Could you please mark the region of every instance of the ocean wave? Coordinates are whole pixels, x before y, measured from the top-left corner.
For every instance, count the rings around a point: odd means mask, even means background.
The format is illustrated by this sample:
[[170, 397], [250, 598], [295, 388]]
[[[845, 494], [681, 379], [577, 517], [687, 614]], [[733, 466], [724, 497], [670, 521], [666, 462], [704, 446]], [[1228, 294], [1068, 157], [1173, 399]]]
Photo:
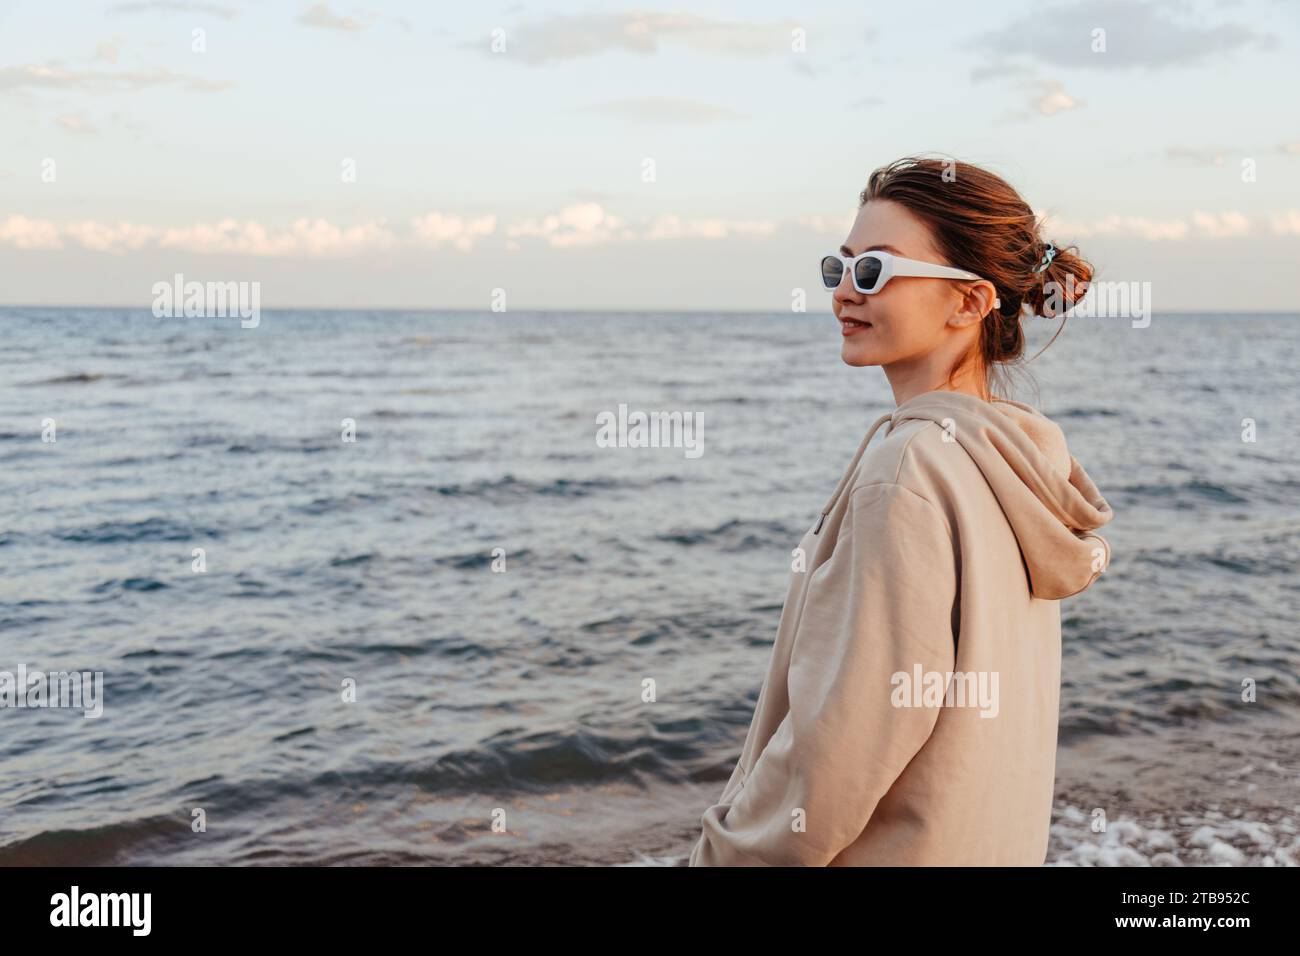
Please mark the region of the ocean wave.
[[151, 578], [139, 578], [134, 577], [123, 580], [111, 579], [105, 581], [91, 589], [92, 593], [105, 593], [121, 591], [149, 592], [167, 589], [168, 585]]
[[75, 373], [41, 380], [36, 380], [18, 383], [19, 387], [34, 387], [56, 385], [79, 384], [89, 384], [105, 380], [122, 378], [126, 376], [106, 373]]
[[733, 634], [760, 633], [764, 641], [769, 642], [775, 636], [769, 632], [769, 621], [751, 616], [735, 616], [706, 609], [692, 610], [660, 615], [622, 614], [586, 622], [579, 627], [583, 633], [619, 640], [630, 646], [643, 646], [665, 641], [675, 647], [690, 646], [697, 641], [706, 641]]
[[673, 475], [642, 481], [606, 478], [586, 479], [559, 478], [546, 481], [519, 479], [510, 474], [498, 478], [432, 486], [430, 491], [445, 497], [494, 500], [499, 501], [524, 501], [534, 498], [582, 498], [602, 492], [629, 489], [641, 489], [656, 485], [680, 482], [680, 478]]
[[753, 549], [781, 548], [798, 543], [803, 532], [775, 521], [733, 519], [711, 528], [677, 529], [656, 535], [656, 540], [689, 547], [705, 545], [727, 552], [749, 551]]
[[[355, 769], [323, 773], [303, 783], [309, 789], [327, 787], [361, 795], [397, 787], [412, 787], [437, 795], [497, 792], [507, 787], [511, 792], [545, 792], [555, 787], [636, 781], [641, 774], [672, 780], [682, 774], [658, 731], [648, 727], [644, 732], [606, 733], [590, 728], [539, 733], [523, 726], [471, 749], [454, 750], [421, 765], [410, 761], [373, 761]], [[695, 751], [684, 739], [688, 735], [682, 731], [680, 746]]]
[[235, 441], [226, 448], [226, 454], [245, 455], [262, 455], [271, 456], [286, 452], [304, 454], [314, 454], [331, 450], [343, 443], [313, 437], [309, 438], [304, 437], [295, 443], [268, 438], [259, 438], [248, 441]]
[[1049, 417], [1056, 419], [1111, 417], [1122, 417], [1123, 413], [1119, 410], [1100, 407], [1090, 408], [1072, 408], [1051, 412]]
[[387, 500], [386, 496], [359, 492], [341, 496], [317, 498], [306, 504], [295, 506], [292, 510], [298, 513], [312, 515], [332, 514], [351, 510]]
[[[600, 786], [611, 783], [637, 785], [642, 774], [674, 781], [682, 777], [680, 757], [699, 757], [688, 741], [695, 735], [693, 721], [681, 726], [666, 722], [628, 733], [604, 732], [589, 728], [539, 733], [525, 725], [469, 749], [451, 750], [431, 759], [360, 759], [345, 769], [280, 771], [275, 777], [219, 778], [188, 782], [171, 795], [168, 802], [193, 807], [237, 807], [243, 821], [270, 820], [280, 804], [351, 805], [427, 793], [438, 798], [485, 793], [546, 793], [558, 786]], [[83, 829], [58, 829], [18, 838], [0, 848], [0, 866], [108, 865], [136, 855], [166, 860], [169, 848], [191, 836], [189, 813], [147, 815]], [[316, 727], [307, 725], [284, 730], [274, 740], [280, 745], [318, 747]], [[282, 856], [288, 848], [265, 847], [270, 856]], [[346, 852], [366, 854], [373, 851], [354, 846]], [[675, 742], [671, 751], [665, 748], [665, 736]]]
[[330, 560], [329, 567], [352, 567], [368, 563], [376, 559], [378, 555], [372, 552], [344, 556], [340, 555]]
[[385, 421], [395, 421], [429, 419], [443, 419], [456, 417], [445, 411], [421, 410], [417, 411], [388, 409], [386, 408], [373, 411], [360, 418], [361, 422], [371, 419]]
[[1177, 550], [1171, 548], [1143, 549], [1136, 551], [1132, 558], [1134, 562], [1178, 570], [1218, 569], [1248, 576], [1295, 575], [1300, 568], [1295, 544], [1288, 553], [1278, 553], [1261, 549], [1256, 546], [1250, 551], [1219, 548], [1211, 551]]
[[184, 457], [182, 453], [171, 453], [148, 456], [131, 455], [118, 458], [104, 459], [93, 462], [93, 467], [110, 468], [133, 466], [147, 468], [155, 465], [160, 462], [177, 460]]
[[[477, 551], [466, 552], [439, 557], [433, 561], [437, 565], [462, 570], [471, 570], [487, 568], [491, 566], [494, 560], [490, 548]], [[530, 550], [525, 548], [514, 551], [507, 551], [505, 557], [508, 567], [517, 563], [526, 563], [534, 559], [534, 553]]]
[[1192, 509], [1205, 502], [1229, 504], [1249, 504], [1250, 500], [1243, 488], [1234, 489], [1226, 485], [1203, 480], [1192, 480], [1181, 483], [1137, 484], [1118, 486], [1110, 495], [1116, 497], [1126, 495], [1142, 499], [1145, 503], [1164, 505], [1170, 504], [1179, 509]]
[[235, 599], [246, 599], [277, 600], [295, 596], [296, 592], [290, 589], [281, 587], [273, 587], [269, 582], [242, 572], [235, 576], [234, 580], [235, 588], [224, 592], [227, 597]]
[[150, 844], [174, 841], [191, 833], [189, 817], [155, 815], [82, 829], [63, 829], [43, 832], [0, 847], [0, 866], [85, 866], [108, 865], [127, 853], [140, 850]]
[[35, 625], [50, 623], [63, 620], [57, 617], [38, 615], [40, 616], [20, 617], [12, 616], [0, 617], [0, 632], [11, 630], [31, 627]]
[[89, 526], [56, 531], [52, 534], [57, 539], [71, 543], [108, 544], [154, 541], [191, 541], [203, 539], [220, 539], [223, 533], [217, 529], [197, 527], [161, 517], [152, 517], [136, 521], [109, 521]]
[[[1286, 654], [1246, 653], [1224, 649], [1210, 655], [1214, 661], [1209, 677], [1203, 671], [1202, 655], [1191, 650], [1182, 658], [1168, 656], [1150, 668], [1136, 667], [1128, 670], [1066, 677], [1062, 683], [1058, 736], [1060, 745], [1068, 745], [1092, 736], [1118, 737], [1157, 733], [1176, 728], [1203, 726], [1209, 732], [1233, 734], [1244, 713], [1300, 720], [1300, 686], [1294, 662]], [[1254, 679], [1258, 698], [1249, 704], [1241, 701], [1241, 680]], [[1151, 651], [1133, 651], [1144, 660], [1155, 661], [1160, 657]], [[1087, 689], [1100, 684], [1108, 688], [1103, 696]], [[1219, 675], [1231, 675], [1224, 681]]]
[[493, 658], [499, 656], [495, 648], [473, 641], [458, 634], [447, 634], [404, 643], [369, 640], [361, 642], [332, 642], [326, 647], [302, 651], [295, 657], [295, 661], [311, 661], [335, 664], [374, 660], [381, 657], [408, 658], [427, 656], [453, 658], [459, 661], [466, 661]]

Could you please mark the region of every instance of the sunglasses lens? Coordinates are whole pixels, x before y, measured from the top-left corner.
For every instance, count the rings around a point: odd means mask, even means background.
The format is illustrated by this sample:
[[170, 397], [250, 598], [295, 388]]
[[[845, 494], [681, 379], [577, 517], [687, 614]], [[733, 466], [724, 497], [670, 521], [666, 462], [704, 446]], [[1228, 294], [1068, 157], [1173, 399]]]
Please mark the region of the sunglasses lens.
[[865, 290], [874, 289], [882, 270], [882, 263], [874, 257], [868, 257], [857, 261], [855, 269], [855, 279], [858, 287]]
[[821, 263], [822, 278], [825, 288], [832, 289], [837, 288], [843, 273], [843, 264], [840, 259], [833, 256], [825, 256]]

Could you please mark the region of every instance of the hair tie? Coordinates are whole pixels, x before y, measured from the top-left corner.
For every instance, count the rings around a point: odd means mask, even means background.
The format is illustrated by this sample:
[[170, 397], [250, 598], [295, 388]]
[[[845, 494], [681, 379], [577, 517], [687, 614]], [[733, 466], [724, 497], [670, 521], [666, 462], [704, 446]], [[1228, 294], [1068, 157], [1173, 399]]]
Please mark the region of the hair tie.
[[1032, 271], [1035, 273], [1040, 273], [1046, 270], [1050, 265], [1055, 256], [1057, 251], [1052, 243], [1048, 242], [1045, 246], [1045, 252], [1039, 265]]

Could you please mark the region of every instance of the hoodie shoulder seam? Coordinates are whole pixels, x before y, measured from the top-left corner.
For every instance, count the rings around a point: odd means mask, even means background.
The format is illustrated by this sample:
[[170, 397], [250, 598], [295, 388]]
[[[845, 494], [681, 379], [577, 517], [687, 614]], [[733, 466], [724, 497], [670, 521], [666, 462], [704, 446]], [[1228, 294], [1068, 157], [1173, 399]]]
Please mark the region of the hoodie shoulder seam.
[[874, 481], [855, 486], [849, 494], [849, 500], [853, 499], [860, 491], [882, 487], [900, 490], [924, 503], [930, 511], [934, 513], [940, 525], [944, 528], [950, 543], [953, 541], [952, 532], [942, 510], [924, 496], [903, 484], [896, 481]]
[[[855, 491], [861, 487], [866, 487], [870, 484], [894, 484], [912, 491], [907, 486], [902, 484], [899, 479], [904, 465], [907, 461], [911, 443], [927, 429], [923, 427], [915, 430], [913, 434], [909, 436], [898, 451], [898, 463], [893, 478], [887, 482], [882, 481], [856, 484], [849, 491]], [[892, 435], [895, 429], [891, 429], [886, 438], [886, 443]], [[924, 421], [922, 425], [937, 424], [931, 421]], [[882, 443], [876, 450], [881, 450], [886, 446]], [[903, 422], [915, 421], [919, 419], [907, 419]]]
[[[900, 451], [898, 466], [894, 479], [895, 483], [903, 484], [900, 480], [902, 471], [905, 465], [909, 463], [919, 466], [918, 457], [911, 453], [911, 445], [916, 438], [927, 432], [927, 428], [923, 426], [910, 436]], [[951, 443], [959, 447], [971, 464], [978, 468], [968, 449], [958, 440]], [[928, 420], [923, 424], [927, 426], [932, 425], [944, 432], [943, 427], [937, 421]]]
[[926, 430], [925, 425], [938, 424], [928, 420], [923, 423], [922, 428], [916, 430], [914, 434], [908, 437], [899, 453], [899, 459], [893, 482], [898, 485], [903, 467], [907, 459], [911, 444], [916, 438]]
[[[929, 425], [942, 430], [942, 425], [932, 420], [924, 420], [921, 428], [916, 429], [914, 433], [908, 437], [898, 454], [898, 463], [892, 482], [911, 491], [909, 487], [900, 480], [904, 466], [911, 462], [916, 463], [916, 456], [911, 454], [911, 445], [918, 437], [926, 433]], [[934, 503], [917, 492], [912, 492], [938, 510]], [[969, 458], [970, 454], [960, 442], [956, 443]]]

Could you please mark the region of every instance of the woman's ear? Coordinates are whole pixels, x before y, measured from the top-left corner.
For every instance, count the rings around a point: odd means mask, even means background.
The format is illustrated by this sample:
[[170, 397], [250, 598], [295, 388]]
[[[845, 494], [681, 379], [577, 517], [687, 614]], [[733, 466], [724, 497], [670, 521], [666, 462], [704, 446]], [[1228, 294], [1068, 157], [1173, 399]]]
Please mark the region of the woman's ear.
[[1000, 300], [997, 295], [995, 286], [989, 281], [980, 281], [973, 284], [962, 293], [962, 298], [958, 308], [949, 321], [959, 328], [982, 322], [985, 316], [995, 309], [1000, 307]]

